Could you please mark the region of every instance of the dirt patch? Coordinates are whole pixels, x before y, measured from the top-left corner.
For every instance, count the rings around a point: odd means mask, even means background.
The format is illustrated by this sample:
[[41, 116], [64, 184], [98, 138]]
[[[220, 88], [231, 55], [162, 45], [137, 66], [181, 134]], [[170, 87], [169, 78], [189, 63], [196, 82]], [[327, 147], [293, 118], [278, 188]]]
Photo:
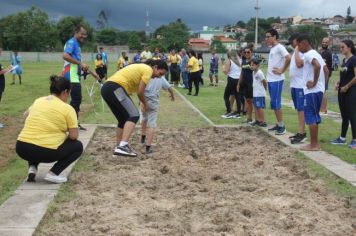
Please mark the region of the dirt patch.
[[[356, 235], [356, 210], [348, 201], [333, 194], [319, 181], [309, 174], [295, 156], [293, 150], [281, 144], [263, 133], [252, 129], [218, 128], [190, 129], [182, 128], [159, 130], [157, 137], [158, 144], [154, 147], [154, 154], [135, 159], [116, 157], [112, 157], [111, 153], [113, 145], [114, 130], [105, 129], [98, 132], [87, 151], [94, 159], [89, 170], [75, 172], [70, 177], [74, 190], [79, 196], [61, 205], [59, 210], [48, 216], [55, 222], [41, 227], [37, 235], [73, 235], [344, 235]], [[144, 147], [134, 141], [132, 145], [138, 152], [143, 152]], [[139, 140], [138, 133], [133, 140]]]
[[0, 169], [4, 167], [8, 162], [16, 153], [15, 149], [15, 145], [17, 138], [18, 135], [23, 126], [23, 119], [22, 117], [18, 118], [7, 116], [2, 116], [0, 122], [6, 125], [5, 126], [5, 127], [0, 129]]

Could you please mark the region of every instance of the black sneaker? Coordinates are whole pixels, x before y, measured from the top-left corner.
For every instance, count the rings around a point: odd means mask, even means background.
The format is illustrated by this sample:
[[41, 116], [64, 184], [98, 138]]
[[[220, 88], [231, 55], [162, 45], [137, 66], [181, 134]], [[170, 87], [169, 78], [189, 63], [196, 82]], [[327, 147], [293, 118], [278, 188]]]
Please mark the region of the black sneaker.
[[259, 122], [258, 126], [263, 127], [267, 127], [267, 123], [265, 122]]
[[286, 129], [285, 126], [278, 126], [277, 130], [275, 132], [276, 135], [282, 135], [286, 133]]
[[229, 119], [233, 118], [233, 114], [229, 112], [224, 113], [226, 114], [221, 115], [221, 118], [228, 119]]
[[249, 123], [251, 126], [259, 126], [260, 122], [257, 120], [254, 121]]
[[297, 135], [298, 136], [299, 133], [297, 133], [289, 137], [290, 140], [294, 139]]
[[277, 131], [279, 126], [277, 124], [273, 127], [268, 129], [268, 131]]
[[28, 171], [28, 177], [27, 182], [35, 182], [35, 178], [37, 173], [37, 167], [34, 165], [30, 165]]
[[292, 139], [291, 140], [291, 144], [295, 144], [302, 143], [306, 140], [306, 133], [300, 134], [301, 133], [297, 133], [295, 137]]
[[136, 157], [137, 155], [136, 153], [132, 151], [128, 144], [127, 144], [123, 146], [117, 146], [115, 149], [113, 154], [115, 155], [124, 156], [132, 157]]

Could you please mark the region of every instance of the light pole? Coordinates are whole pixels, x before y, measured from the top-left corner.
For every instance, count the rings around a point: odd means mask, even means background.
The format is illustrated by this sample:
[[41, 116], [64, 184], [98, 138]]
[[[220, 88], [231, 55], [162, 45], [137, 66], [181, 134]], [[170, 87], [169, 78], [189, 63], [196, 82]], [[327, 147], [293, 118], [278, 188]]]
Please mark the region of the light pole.
[[259, 5], [259, 0], [256, 0], [256, 6], [254, 8], [256, 11], [256, 16], [255, 31], [255, 49], [257, 48], [258, 40], [258, 12], [260, 8]]

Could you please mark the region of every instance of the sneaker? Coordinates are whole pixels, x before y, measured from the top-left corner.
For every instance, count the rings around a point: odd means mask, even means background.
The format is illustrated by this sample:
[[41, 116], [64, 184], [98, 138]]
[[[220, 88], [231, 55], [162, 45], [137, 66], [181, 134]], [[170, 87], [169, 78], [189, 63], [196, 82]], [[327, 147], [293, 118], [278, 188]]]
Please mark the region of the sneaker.
[[79, 126], [78, 124], [79, 130], [86, 131], [87, 129], [79, 124]]
[[277, 131], [279, 127], [277, 124], [273, 127], [268, 129], [268, 131]]
[[0, 124], [0, 128], [4, 128], [4, 126], [1, 122]]
[[339, 137], [335, 139], [330, 141], [331, 144], [336, 145], [345, 145], [346, 144], [346, 140], [343, 140]]
[[257, 120], [256, 120], [252, 122], [250, 122], [248, 123], [252, 126], [257, 126], [261, 123]]
[[295, 144], [302, 143], [306, 140], [306, 133], [300, 134], [301, 133], [297, 133], [293, 139], [291, 139], [291, 144]]
[[298, 136], [299, 133], [297, 133], [291, 136], [289, 136], [289, 139], [292, 140], [293, 139], [297, 136]]
[[193, 95], [190, 93], [190, 92], [186, 94], [188, 95]]
[[152, 149], [148, 149], [150, 150], [146, 150], [145, 153], [146, 154], [152, 154], [153, 153]]
[[263, 127], [267, 127], [267, 123], [265, 122], [259, 122], [258, 126]]
[[232, 118], [236, 118], [237, 119], [241, 118], [241, 117], [240, 113], [235, 112], [231, 114]]
[[57, 183], [58, 184], [67, 182], [67, 178], [64, 176], [59, 175], [55, 175], [51, 173], [47, 173], [44, 179], [47, 181], [54, 183]]
[[286, 129], [285, 126], [278, 126], [277, 130], [275, 132], [276, 135], [282, 135], [286, 133]]
[[356, 140], [352, 140], [348, 146], [349, 148], [356, 149]]
[[35, 177], [37, 173], [37, 167], [34, 165], [30, 165], [28, 171], [28, 177], [27, 182], [35, 182]]
[[233, 118], [233, 113], [226, 112], [225, 114], [221, 115], [221, 118], [228, 119]]
[[123, 146], [117, 146], [114, 151], [114, 155], [124, 156], [135, 157], [138, 155], [130, 149], [129, 145], [125, 145]]

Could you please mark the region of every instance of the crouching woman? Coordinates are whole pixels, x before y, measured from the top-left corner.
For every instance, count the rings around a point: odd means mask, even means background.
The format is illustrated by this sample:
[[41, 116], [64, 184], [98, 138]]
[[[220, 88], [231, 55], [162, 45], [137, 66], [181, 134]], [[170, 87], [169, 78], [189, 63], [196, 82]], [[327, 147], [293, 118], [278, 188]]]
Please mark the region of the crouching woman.
[[83, 151], [83, 144], [78, 140], [78, 124], [76, 112], [70, 105], [66, 103], [70, 94], [70, 81], [62, 77], [56, 76], [50, 76], [50, 95], [36, 99], [29, 109], [25, 113], [25, 123], [23, 128], [18, 137], [16, 145], [16, 152], [21, 158], [27, 161], [29, 166], [28, 181], [34, 182], [39, 163], [49, 163], [56, 162], [45, 177], [45, 180], [55, 183], [63, 183], [67, 181], [66, 177], [59, 174], [72, 163], [79, 158]]

